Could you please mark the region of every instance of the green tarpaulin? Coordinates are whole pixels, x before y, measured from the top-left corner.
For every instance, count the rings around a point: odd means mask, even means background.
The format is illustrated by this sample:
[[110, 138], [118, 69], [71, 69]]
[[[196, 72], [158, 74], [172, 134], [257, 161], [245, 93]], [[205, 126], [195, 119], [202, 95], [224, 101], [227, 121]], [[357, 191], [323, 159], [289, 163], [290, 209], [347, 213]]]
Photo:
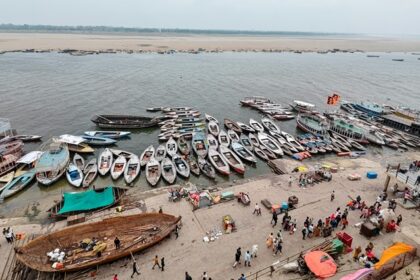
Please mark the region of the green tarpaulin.
[[91, 210], [103, 207], [110, 205], [114, 202], [114, 195], [112, 187], [108, 187], [100, 191], [88, 190], [89, 191], [74, 193], [76, 192], [64, 193], [64, 203], [61, 209], [57, 214], [62, 214], [72, 212], [77, 212]]

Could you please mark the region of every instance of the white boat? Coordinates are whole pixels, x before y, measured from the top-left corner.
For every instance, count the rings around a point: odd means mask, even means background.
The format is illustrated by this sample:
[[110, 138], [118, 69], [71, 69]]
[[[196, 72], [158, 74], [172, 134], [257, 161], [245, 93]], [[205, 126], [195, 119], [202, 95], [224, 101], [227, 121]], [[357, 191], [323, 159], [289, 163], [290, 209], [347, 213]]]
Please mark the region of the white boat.
[[257, 121], [251, 118], [249, 122], [250, 126], [256, 131], [258, 132], [262, 132], [264, 131], [264, 127]]
[[219, 124], [218, 120], [210, 115], [209, 114], [205, 114], [205, 117], [208, 122], [212, 121], [216, 123], [217, 124]]
[[241, 134], [240, 139], [240, 141], [239, 141], [247, 150], [252, 151], [254, 146], [253, 145], [250, 140], [245, 134]]
[[224, 175], [229, 175], [230, 173], [230, 168], [228, 163], [216, 150], [210, 149], [208, 154], [208, 158], [211, 163], [215, 168], [217, 171]]
[[111, 176], [113, 180], [117, 180], [124, 172], [127, 163], [127, 159], [123, 156], [119, 156], [113, 163], [110, 172], [111, 172]]
[[193, 135], [192, 142], [192, 147], [194, 151], [197, 155], [199, 157], [205, 158], [207, 156], [208, 150], [208, 146], [205, 135], [204, 133], [196, 133]]
[[136, 178], [140, 173], [140, 161], [138, 157], [137, 156], [133, 156], [128, 160], [124, 173], [124, 177], [125, 181], [127, 184], [131, 184]]
[[215, 179], [215, 170], [213, 166], [206, 160], [202, 158], [198, 158], [198, 165], [202, 173], [208, 177], [212, 179]]
[[96, 163], [95, 161], [95, 165], [92, 166], [87, 172], [84, 177], [83, 183], [83, 187], [85, 188], [89, 187], [91, 183], [95, 180], [96, 176], [97, 176], [98, 170]]
[[241, 158], [246, 161], [254, 163], [256, 162], [256, 160], [251, 151], [247, 150], [242, 144], [235, 142], [231, 144], [231, 146], [232, 150]]
[[172, 157], [172, 161], [175, 166], [177, 173], [178, 174], [183, 177], [187, 179], [190, 175], [190, 169], [188, 163], [181, 157], [177, 154], [176, 154]]
[[23, 156], [19, 159], [16, 161], [17, 165], [16, 170], [13, 177], [17, 177], [29, 171], [33, 170], [35, 164], [37, 160], [41, 157], [42, 153], [41, 151], [32, 151], [27, 154]]
[[263, 126], [269, 131], [271, 131], [279, 133], [282, 131], [279, 128], [271, 119], [267, 118], [263, 118], [261, 121]]
[[165, 107], [160, 109], [162, 110], [162, 111], [166, 113], [172, 112], [176, 112], [192, 110], [194, 108], [190, 107]]
[[219, 135], [220, 131], [219, 125], [215, 122], [214, 121], [210, 121], [208, 124], [208, 131], [213, 135], [216, 137]]
[[140, 164], [142, 167], [146, 165], [148, 161], [152, 158], [154, 158], [155, 153], [155, 149], [154, 149], [153, 145], [150, 145], [144, 150], [140, 157]]
[[146, 174], [146, 179], [149, 183], [152, 186], [156, 186], [160, 179], [161, 175], [161, 167], [159, 162], [154, 158], [150, 159], [146, 166], [145, 172]]
[[252, 147], [258, 147], [260, 145], [258, 139], [256, 135], [252, 133], [251, 132], [248, 136], [249, 139], [251, 144], [254, 146]]
[[238, 156], [235, 153], [225, 146], [220, 146], [219, 149], [219, 153], [224, 160], [233, 168], [233, 170], [241, 174], [244, 174], [245, 172], [245, 168], [242, 162]]
[[73, 152], [80, 153], [93, 153], [94, 151], [95, 150], [85, 143], [86, 141], [85, 139], [79, 136], [76, 136], [67, 134], [63, 134], [58, 137], [53, 139], [55, 142], [59, 142], [67, 144], [68, 150]]
[[99, 174], [103, 176], [107, 174], [110, 170], [113, 163], [113, 153], [108, 149], [106, 149], [99, 155], [98, 160], [98, 170]]
[[218, 141], [212, 134], [208, 134], [207, 136], [207, 140], [209, 148], [209, 149], [213, 149], [217, 150], [217, 149], [219, 145]]
[[286, 141], [293, 145], [295, 147], [300, 151], [304, 151], [306, 149], [301, 145], [299, 144], [293, 136], [286, 132], [282, 131], [281, 132], [282, 136], [286, 139]]
[[276, 140], [275, 140], [268, 135], [260, 132], [259, 134], [258, 132], [258, 139], [261, 144], [270, 150], [274, 153], [279, 156], [283, 156], [284, 154], [281, 148], [276, 142]]
[[155, 159], [159, 162], [161, 162], [166, 156], [166, 149], [164, 145], [159, 145], [156, 150], [155, 153]]
[[90, 160], [85, 166], [83, 170], [83, 173], [86, 174], [90, 171], [89, 170], [96, 167], [97, 169], [97, 162], [96, 158], [94, 158]]
[[75, 153], [73, 157], [73, 164], [77, 166], [80, 170], [84, 170], [85, 162], [85, 161], [83, 157], [77, 153]]
[[43, 136], [35, 135], [15, 135], [11, 137], [16, 140], [21, 140], [23, 142], [27, 142], [40, 141], [42, 137]]
[[290, 105], [291, 107], [298, 112], [302, 113], [306, 113], [313, 112], [315, 109], [315, 105], [310, 103], [305, 102], [297, 100], [294, 100], [292, 105], [291, 103]]
[[230, 144], [230, 138], [229, 138], [227, 133], [223, 130], [221, 130], [218, 137], [219, 143], [220, 145], [229, 146]]
[[123, 156], [127, 158], [129, 158], [133, 156], [134, 155], [136, 154], [126, 151], [117, 149], [113, 149], [111, 148], [108, 150], [110, 150], [112, 154], [118, 157], [119, 156]]
[[85, 131], [84, 134], [89, 136], [98, 137], [102, 137], [114, 139], [117, 139], [129, 136], [131, 133], [132, 132], [124, 131]]
[[76, 187], [80, 187], [83, 181], [83, 174], [81, 170], [75, 165], [72, 163], [71, 162], [67, 168], [66, 175], [67, 180], [72, 186]]
[[261, 159], [265, 161], [268, 161], [269, 159], [269, 158], [265, 152], [258, 147], [254, 147], [254, 153]]
[[54, 143], [50, 143], [47, 149], [41, 156], [36, 163], [35, 168], [36, 172], [36, 177], [38, 182], [43, 185], [50, 185], [57, 181], [65, 172], [68, 164], [70, 160], [69, 151], [66, 144], [62, 143], [56, 143], [52, 142]]
[[162, 177], [167, 183], [172, 184], [174, 183], [176, 179], [176, 175], [177, 175], [175, 166], [172, 161], [168, 158], [165, 157], [162, 161], [161, 164]]
[[227, 131], [228, 137], [230, 138], [230, 142], [232, 143], [241, 141], [240, 140], [240, 139], [237, 133], [234, 131], [230, 129], [228, 129]]
[[244, 131], [250, 133], [255, 133], [255, 129], [246, 124], [241, 122], [237, 122], [237, 125]]
[[190, 153], [191, 147], [190, 143], [183, 137], [179, 137], [177, 143], [179, 152], [183, 155], [188, 155]]
[[173, 156], [176, 154], [178, 149], [176, 141], [171, 137], [167, 142], [166, 145], [166, 150], [168, 155], [172, 157]]
[[[260, 145], [258, 148], [265, 154], [268, 159], [276, 159], [277, 157], [277, 155], [270, 149], [263, 145]], [[255, 152], [256, 152], [255, 148], [254, 151]]]

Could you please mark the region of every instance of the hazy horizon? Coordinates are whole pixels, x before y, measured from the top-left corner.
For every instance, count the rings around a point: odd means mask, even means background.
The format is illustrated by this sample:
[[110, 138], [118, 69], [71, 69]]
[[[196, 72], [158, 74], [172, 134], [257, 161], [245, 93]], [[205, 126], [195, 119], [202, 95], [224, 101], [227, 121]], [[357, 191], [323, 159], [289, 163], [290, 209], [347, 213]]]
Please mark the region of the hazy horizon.
[[418, 14], [420, 7], [420, 1], [414, 0], [397, 1], [391, 0], [354, 0], [350, 2], [345, 2], [338, 0], [257, 0], [157, 0], [153, 1], [135, 0], [125, 0], [118, 2], [105, 2], [97, 0], [64, 2], [49, 0], [0, 0], [1, 7], [0, 16], [1, 22], [19, 25], [92, 26], [124, 27], [131, 28], [153, 28], [209, 30], [296, 32], [355, 34], [402, 35], [420, 35], [420, 18]]

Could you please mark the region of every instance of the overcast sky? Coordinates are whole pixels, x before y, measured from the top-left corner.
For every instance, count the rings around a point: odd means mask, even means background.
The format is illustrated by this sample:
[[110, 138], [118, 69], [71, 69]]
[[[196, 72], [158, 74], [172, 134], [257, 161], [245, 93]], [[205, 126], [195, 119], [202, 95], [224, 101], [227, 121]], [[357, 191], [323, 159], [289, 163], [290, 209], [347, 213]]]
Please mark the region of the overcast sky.
[[28, 24], [69, 25], [104, 25], [108, 26], [210, 29], [254, 30], [333, 32], [382, 34], [420, 34], [420, 0], [148, 0], [115, 0], [0, 0], [0, 23]]

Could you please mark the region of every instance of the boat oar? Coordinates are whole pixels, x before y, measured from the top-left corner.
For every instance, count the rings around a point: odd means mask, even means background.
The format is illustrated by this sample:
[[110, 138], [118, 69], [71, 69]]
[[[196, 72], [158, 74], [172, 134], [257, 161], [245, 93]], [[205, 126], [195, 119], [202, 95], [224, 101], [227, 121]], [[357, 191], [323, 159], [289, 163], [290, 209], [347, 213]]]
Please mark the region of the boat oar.
[[94, 115], [105, 120], [111, 123], [112, 123], [114, 122], [100, 115]]

